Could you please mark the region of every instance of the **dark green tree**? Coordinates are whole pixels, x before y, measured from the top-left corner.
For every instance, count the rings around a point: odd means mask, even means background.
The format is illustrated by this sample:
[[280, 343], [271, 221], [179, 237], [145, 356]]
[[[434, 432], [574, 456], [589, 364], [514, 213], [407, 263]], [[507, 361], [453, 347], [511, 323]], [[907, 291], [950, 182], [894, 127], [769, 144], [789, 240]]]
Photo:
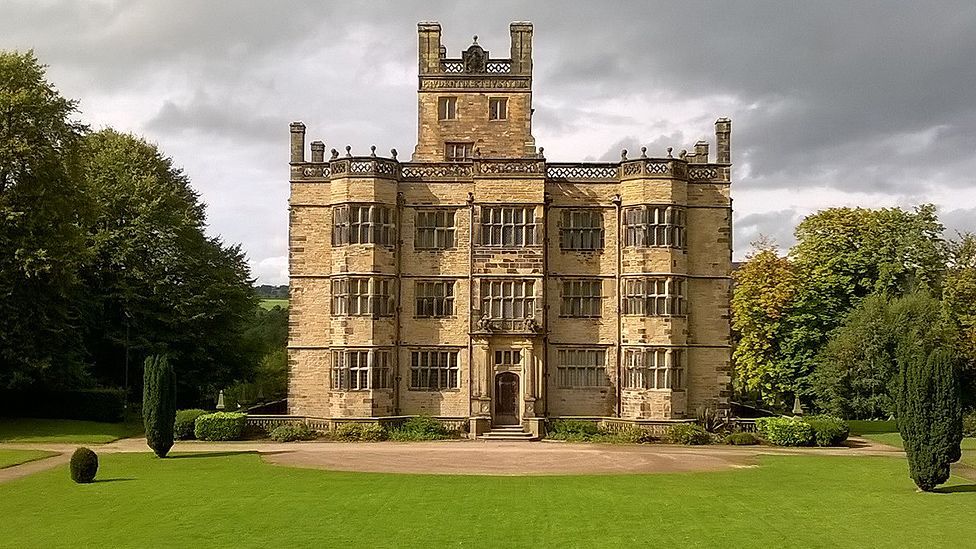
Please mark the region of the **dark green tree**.
[[256, 304], [246, 258], [238, 246], [228, 246], [204, 233], [206, 223], [204, 207], [185, 174], [154, 146], [137, 137], [105, 129], [84, 138], [84, 169], [89, 191], [96, 205], [89, 235], [94, 260], [83, 274], [94, 304], [87, 313], [86, 343], [95, 363], [95, 375], [106, 382], [117, 382], [124, 357], [127, 324], [130, 350], [136, 357], [165, 352], [178, 375], [181, 405], [197, 405], [237, 379], [247, 378], [262, 358], [253, 354], [243, 335], [254, 315]]
[[31, 52], [23, 53], [0, 51], [0, 389], [22, 389], [40, 384], [51, 386], [71, 386], [85, 381], [83, 346], [79, 337], [79, 305], [85, 297], [79, 278], [79, 270], [87, 262], [88, 254], [84, 239], [84, 226], [88, 224], [89, 202], [79, 182], [78, 143], [88, 128], [75, 120], [76, 102], [62, 97], [46, 79], [44, 68]]
[[148, 445], [158, 457], [165, 457], [174, 443], [174, 434], [176, 410], [176, 378], [172, 367], [165, 356], [154, 355], [147, 358], [144, 363], [143, 400], [143, 415], [147, 441]]
[[952, 348], [945, 346], [937, 328], [926, 333], [921, 330], [909, 330], [898, 346], [899, 388], [897, 399], [898, 424], [908, 459], [910, 476], [921, 490], [930, 491], [949, 478], [950, 464], [958, 460], [961, 454], [960, 445], [962, 438], [962, 410], [959, 391], [957, 358]]

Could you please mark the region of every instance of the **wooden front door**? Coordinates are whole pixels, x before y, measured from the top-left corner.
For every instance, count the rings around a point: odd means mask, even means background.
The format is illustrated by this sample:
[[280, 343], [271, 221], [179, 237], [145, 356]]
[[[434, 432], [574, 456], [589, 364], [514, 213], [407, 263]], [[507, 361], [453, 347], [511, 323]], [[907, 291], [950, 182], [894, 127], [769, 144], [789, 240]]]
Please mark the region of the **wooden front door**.
[[509, 372], [504, 372], [497, 375], [495, 381], [495, 406], [494, 423], [497, 425], [513, 425], [519, 423], [519, 409], [518, 404], [519, 384], [519, 380], [516, 374]]

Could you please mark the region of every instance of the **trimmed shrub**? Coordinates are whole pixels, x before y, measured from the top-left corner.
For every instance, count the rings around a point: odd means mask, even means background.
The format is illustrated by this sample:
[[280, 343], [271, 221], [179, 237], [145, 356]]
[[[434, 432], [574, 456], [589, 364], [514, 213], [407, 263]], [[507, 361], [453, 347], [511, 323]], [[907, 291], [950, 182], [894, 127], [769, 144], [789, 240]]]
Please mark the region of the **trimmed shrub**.
[[937, 348], [926, 356], [921, 345], [908, 337], [898, 348], [899, 376], [899, 390], [897, 394], [897, 405], [898, 425], [908, 459], [910, 475], [918, 487], [924, 491], [930, 491], [950, 478], [950, 464], [960, 459], [963, 424], [956, 358], [951, 351], [944, 348]]
[[392, 430], [389, 434], [390, 439], [396, 441], [415, 441], [438, 440], [452, 437], [452, 433], [439, 421], [434, 418], [427, 416], [417, 416], [406, 421], [399, 427]]
[[80, 447], [75, 450], [70, 459], [70, 474], [73, 481], [77, 483], [92, 483], [97, 473], [98, 465], [98, 459], [96, 453], [88, 448], [84, 447]]
[[976, 411], [972, 411], [964, 416], [963, 423], [963, 437], [976, 437]]
[[850, 431], [849, 427], [846, 422], [838, 418], [827, 415], [816, 415], [802, 418], [805, 422], [811, 426], [814, 432], [814, 443], [819, 447], [839, 446], [848, 438]]
[[813, 427], [800, 418], [788, 417], [767, 417], [756, 419], [757, 431], [761, 437], [772, 444], [780, 446], [808, 446], [814, 443], [814, 432]]
[[707, 431], [700, 425], [691, 423], [683, 423], [669, 426], [665, 432], [664, 438], [665, 442], [673, 444], [696, 445], [704, 445], [712, 443], [711, 437]]
[[165, 457], [174, 442], [174, 432], [176, 409], [176, 381], [174, 372], [166, 357], [157, 355], [148, 357], [144, 363], [143, 413], [147, 444], [158, 457]]
[[600, 433], [598, 425], [594, 422], [579, 420], [551, 420], [547, 432], [547, 438], [558, 440], [563, 440], [577, 442], [590, 441], [597, 437]]
[[178, 410], [176, 413], [174, 427], [174, 438], [177, 440], [191, 440], [195, 438], [194, 432], [195, 426], [195, 421], [199, 416], [209, 413], [205, 410], [199, 409], [187, 409], [185, 410]]
[[246, 414], [237, 412], [217, 412], [203, 415], [196, 417], [194, 431], [195, 436], [198, 440], [211, 441], [222, 441], [241, 440], [246, 422]]
[[760, 443], [760, 439], [755, 434], [748, 432], [737, 432], [727, 435], [724, 440], [726, 444], [739, 446], [740, 445], [756, 445]]
[[288, 442], [314, 439], [317, 435], [307, 424], [299, 422], [297, 423], [290, 423], [277, 426], [270, 432], [269, 437], [278, 442]]
[[385, 440], [388, 434], [382, 426], [375, 424], [349, 423], [339, 424], [331, 434], [331, 438], [341, 441], [375, 442]]

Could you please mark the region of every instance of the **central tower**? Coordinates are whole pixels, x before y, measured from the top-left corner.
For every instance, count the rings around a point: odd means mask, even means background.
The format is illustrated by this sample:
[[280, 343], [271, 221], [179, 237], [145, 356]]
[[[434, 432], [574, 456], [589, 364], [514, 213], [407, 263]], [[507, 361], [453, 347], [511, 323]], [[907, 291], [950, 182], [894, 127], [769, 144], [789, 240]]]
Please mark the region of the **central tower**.
[[418, 138], [413, 157], [414, 162], [466, 161], [477, 156], [488, 158], [526, 158], [536, 156], [535, 142], [531, 132], [532, 104], [532, 23], [516, 22], [510, 24], [511, 45], [509, 58], [494, 58], [478, 44], [476, 35], [472, 45], [462, 52], [460, 58], [448, 58], [446, 48], [441, 43], [441, 25], [435, 22], [423, 22], [418, 25], [419, 43]]

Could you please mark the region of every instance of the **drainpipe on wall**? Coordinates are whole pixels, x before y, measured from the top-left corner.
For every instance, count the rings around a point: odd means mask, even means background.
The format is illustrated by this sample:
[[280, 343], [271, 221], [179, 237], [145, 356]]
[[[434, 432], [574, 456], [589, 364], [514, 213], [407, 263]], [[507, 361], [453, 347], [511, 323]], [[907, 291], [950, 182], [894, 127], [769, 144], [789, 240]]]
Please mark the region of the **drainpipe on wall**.
[[401, 332], [402, 297], [402, 249], [403, 245], [402, 232], [402, 222], [405, 203], [405, 195], [398, 191], [396, 199], [396, 232], [397, 236], [395, 253], [396, 291], [395, 346], [394, 415], [399, 416], [401, 412], [399, 400], [400, 396], [400, 386], [402, 378], [400, 368]]
[[617, 381], [616, 386], [616, 417], [621, 417], [622, 413], [622, 282], [621, 278], [622, 266], [622, 252], [624, 239], [622, 233], [621, 205], [622, 201], [620, 194], [616, 194], [612, 200], [615, 207], [617, 227], [617, 256], [615, 277], [617, 305], [616, 364]]
[[[471, 414], [471, 404], [473, 396], [473, 382], [474, 378], [473, 355], [473, 334], [472, 316], [474, 309], [473, 263], [474, 257], [474, 214], [475, 202], [473, 193], [469, 191], [467, 200], [469, 217], [469, 240], [468, 245], [469, 259], [468, 263], [469, 303], [467, 314], [468, 318], [468, 358], [469, 418]], [[480, 410], [481, 402], [479, 397], [478, 405], [479, 407], [478, 413], [480, 416]]]
[[543, 216], [544, 221], [543, 226], [543, 276], [542, 289], [544, 309], [543, 314], [543, 355], [540, 390], [538, 396], [543, 399], [543, 417], [548, 418], [548, 387], [549, 369], [548, 364], [549, 308], [548, 293], [547, 289], [549, 280], [548, 269], [548, 263], [550, 239], [548, 229], [549, 223], [550, 207], [552, 200], [550, 193], [544, 191]]

